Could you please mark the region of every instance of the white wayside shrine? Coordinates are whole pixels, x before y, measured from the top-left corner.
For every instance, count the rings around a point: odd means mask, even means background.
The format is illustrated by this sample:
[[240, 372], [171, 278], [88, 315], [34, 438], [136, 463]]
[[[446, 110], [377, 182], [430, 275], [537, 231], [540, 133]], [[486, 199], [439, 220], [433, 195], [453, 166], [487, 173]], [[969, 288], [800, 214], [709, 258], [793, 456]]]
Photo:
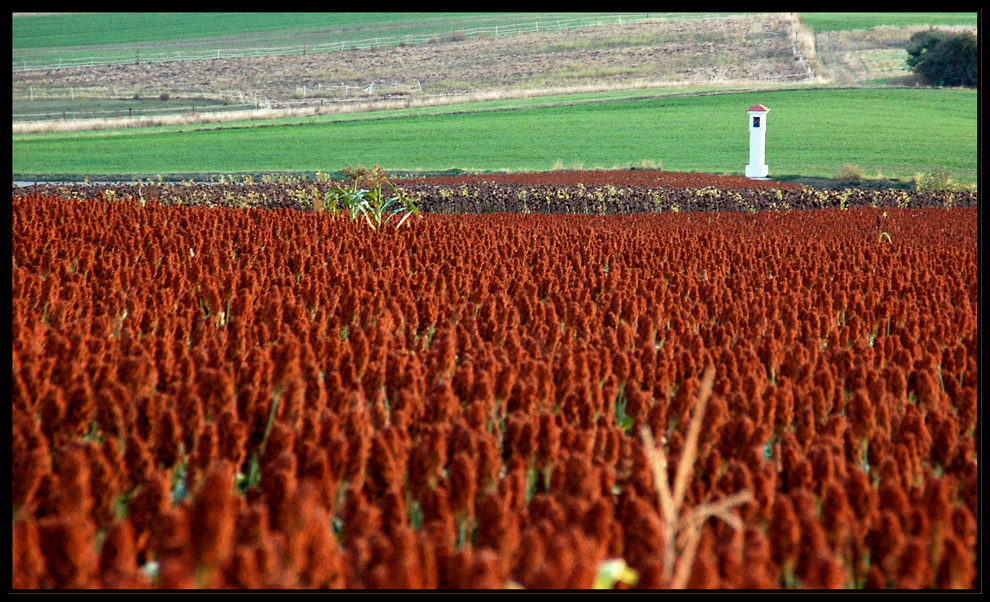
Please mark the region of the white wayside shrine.
[[750, 140], [750, 146], [749, 163], [746, 167], [745, 172], [746, 177], [753, 179], [767, 179], [768, 167], [765, 163], [765, 147], [766, 117], [769, 109], [759, 103], [748, 109]]

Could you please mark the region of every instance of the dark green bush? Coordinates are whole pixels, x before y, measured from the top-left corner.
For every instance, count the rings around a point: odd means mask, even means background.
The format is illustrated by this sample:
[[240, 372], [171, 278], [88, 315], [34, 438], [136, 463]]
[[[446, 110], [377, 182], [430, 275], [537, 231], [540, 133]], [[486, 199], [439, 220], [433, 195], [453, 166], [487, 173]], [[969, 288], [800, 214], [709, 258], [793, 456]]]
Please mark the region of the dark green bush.
[[926, 85], [956, 87], [976, 87], [978, 80], [978, 49], [976, 36], [970, 32], [954, 33], [942, 30], [931, 29], [913, 34], [907, 45], [908, 58], [906, 62], [909, 67]]

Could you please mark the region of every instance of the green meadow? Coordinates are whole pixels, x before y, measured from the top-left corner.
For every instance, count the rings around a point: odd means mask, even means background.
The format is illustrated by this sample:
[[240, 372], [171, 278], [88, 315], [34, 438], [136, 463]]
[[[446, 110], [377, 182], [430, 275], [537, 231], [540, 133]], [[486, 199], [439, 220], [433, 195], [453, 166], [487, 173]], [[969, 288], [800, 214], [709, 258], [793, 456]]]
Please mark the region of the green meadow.
[[381, 13], [341, 12], [294, 12], [202, 13], [192, 12], [166, 13], [137, 12], [133, 13], [61, 13], [19, 16], [13, 19], [13, 49], [18, 50], [31, 48], [109, 45], [145, 41], [171, 42], [195, 38], [220, 38], [277, 32], [288, 34], [321, 33], [353, 39], [396, 32], [400, 34], [440, 34], [477, 27], [485, 27], [580, 17], [592, 18], [611, 13], [581, 13], [435, 12]]
[[849, 12], [807, 13], [803, 12], [799, 13], [804, 25], [816, 31], [842, 31], [868, 29], [879, 26], [894, 26], [898, 27], [915, 26], [977, 26], [977, 12], [916, 12], [892, 13], [863, 13]]
[[44, 178], [67, 174], [86, 175], [218, 174], [330, 171], [349, 165], [378, 163], [387, 170], [545, 171], [557, 166], [588, 169], [626, 167], [648, 162], [661, 163], [665, 171], [690, 171], [741, 175], [748, 160], [747, 108], [758, 102], [769, 107], [766, 159], [772, 177], [833, 177], [849, 163], [869, 175], [903, 180], [934, 168], [945, 168], [958, 183], [974, 183], [977, 176], [977, 91], [965, 90], [905, 89], [821, 89], [653, 98], [488, 111], [432, 108], [432, 113], [386, 112], [296, 119], [289, 123], [272, 122], [27, 135], [13, 137], [12, 151], [13, 175]]

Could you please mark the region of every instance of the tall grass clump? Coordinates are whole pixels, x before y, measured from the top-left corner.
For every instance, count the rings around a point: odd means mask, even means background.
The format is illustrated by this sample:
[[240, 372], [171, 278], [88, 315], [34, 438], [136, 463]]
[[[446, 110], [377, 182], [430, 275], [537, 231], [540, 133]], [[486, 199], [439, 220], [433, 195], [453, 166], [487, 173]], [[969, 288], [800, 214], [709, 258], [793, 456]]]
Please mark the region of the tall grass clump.
[[943, 168], [938, 167], [920, 174], [916, 174], [913, 180], [915, 189], [922, 191], [959, 190], [964, 187], [954, 181], [947, 170]]
[[836, 174], [835, 179], [839, 181], [840, 183], [848, 185], [856, 185], [866, 178], [866, 174], [864, 170], [858, 166], [846, 163], [840, 171]]

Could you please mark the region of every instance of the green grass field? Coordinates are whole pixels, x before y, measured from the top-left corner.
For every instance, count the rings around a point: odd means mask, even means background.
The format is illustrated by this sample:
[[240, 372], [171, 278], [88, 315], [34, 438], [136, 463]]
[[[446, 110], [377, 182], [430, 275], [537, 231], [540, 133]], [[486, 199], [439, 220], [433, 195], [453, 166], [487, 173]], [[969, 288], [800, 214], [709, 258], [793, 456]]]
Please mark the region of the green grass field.
[[215, 126], [181, 126], [151, 129], [14, 136], [12, 147], [13, 176], [51, 177], [58, 174], [137, 175], [199, 173], [244, 173], [337, 170], [349, 164], [379, 164], [387, 170], [545, 171], [559, 161], [566, 168], [610, 168], [636, 165], [644, 161], [662, 162], [664, 170], [743, 174], [748, 158], [747, 108], [758, 101], [769, 107], [766, 160], [772, 176], [833, 177], [848, 163], [872, 176], [905, 179], [937, 167], [947, 169], [957, 182], [973, 183], [977, 176], [977, 91], [962, 90], [906, 89], [821, 89], [661, 98], [495, 111], [463, 111], [463, 107], [430, 110], [313, 117], [281, 125], [277, 122]]
[[803, 24], [817, 31], [841, 31], [863, 29], [868, 29], [878, 26], [977, 26], [977, 13], [947, 12], [866, 13], [810, 13], [800, 12]]
[[[532, 21], [548, 18], [548, 13], [360, 13], [356, 12], [328, 13], [305, 12], [295, 13], [139, 13], [71, 13], [18, 17], [13, 20], [13, 49], [69, 47], [175, 41], [197, 38], [221, 39], [242, 37], [249, 34], [294, 33], [327, 33], [353, 40], [393, 30], [403, 34], [438, 33], [489, 25]], [[568, 18], [575, 13], [564, 13]]]

